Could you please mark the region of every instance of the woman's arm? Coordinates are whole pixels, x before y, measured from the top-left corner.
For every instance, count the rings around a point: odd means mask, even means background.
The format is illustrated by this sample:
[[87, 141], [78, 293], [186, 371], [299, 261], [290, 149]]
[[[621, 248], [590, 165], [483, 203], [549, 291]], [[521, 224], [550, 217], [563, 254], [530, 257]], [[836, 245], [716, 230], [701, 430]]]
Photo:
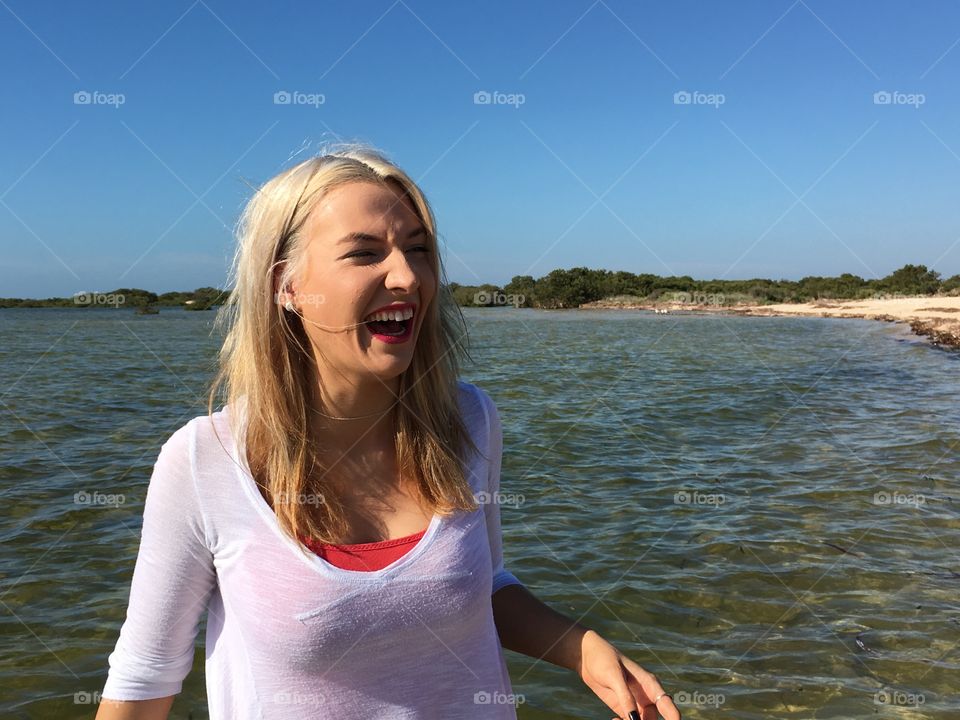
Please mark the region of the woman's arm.
[[176, 696], [194, 663], [196, 635], [217, 581], [213, 558], [207, 539], [205, 519], [194, 477], [195, 431], [198, 423], [192, 421], [172, 434], [161, 448], [147, 488], [139, 548], [132, 578], [126, 615], [114, 650], [107, 659], [109, 667], [101, 701], [148, 701]]
[[661, 715], [668, 720], [680, 720], [680, 713], [655, 676], [624, 655], [597, 633], [555, 611], [540, 601], [522, 585], [508, 585], [496, 592], [492, 597], [494, 619], [502, 647], [575, 671], [583, 681], [618, 717], [654, 720]]
[[119, 701], [107, 699], [102, 699], [95, 720], [167, 720], [175, 695], [148, 700], [134, 701]]
[[561, 667], [579, 672], [583, 638], [591, 630], [581, 624], [571, 620], [539, 600], [522, 585], [512, 584], [502, 588], [492, 596], [494, 618], [501, 644], [505, 648], [532, 657], [541, 658]]
[[490, 397], [480, 390], [488, 421], [489, 452], [488, 499], [484, 510], [493, 567], [492, 605], [494, 619], [501, 645], [506, 648], [575, 671], [587, 686], [618, 716], [654, 720], [661, 714], [668, 720], [680, 720], [680, 714], [655, 677], [623, 654], [594, 631], [554, 610], [539, 600], [504, 568], [499, 503], [500, 476], [502, 453], [502, 428], [498, 412]]

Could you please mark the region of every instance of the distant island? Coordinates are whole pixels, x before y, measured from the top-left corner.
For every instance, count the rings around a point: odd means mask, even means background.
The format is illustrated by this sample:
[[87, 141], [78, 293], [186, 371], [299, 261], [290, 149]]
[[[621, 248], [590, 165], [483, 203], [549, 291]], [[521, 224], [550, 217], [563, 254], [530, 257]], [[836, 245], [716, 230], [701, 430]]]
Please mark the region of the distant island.
[[[466, 285], [450, 282], [448, 289], [456, 303], [463, 307], [488, 307], [505, 306], [550, 309], [576, 308], [594, 303], [611, 303], [624, 305], [674, 303], [703, 306], [730, 307], [761, 304], [802, 303], [823, 300], [861, 300], [887, 297], [960, 295], [960, 274], [945, 279], [925, 266], [908, 264], [881, 279], [867, 279], [848, 273], [835, 277], [808, 276], [796, 281], [761, 279], [739, 280], [696, 280], [689, 276], [663, 276], [577, 267], [570, 269], [557, 269], [537, 279], [530, 276], [516, 276], [504, 286], [492, 284]], [[70, 297], [40, 299], [0, 298], [0, 308], [81, 307], [180, 307], [193, 310], [204, 310], [226, 303], [231, 290], [205, 287], [190, 291], [158, 294], [137, 288], [121, 288], [106, 292], [79, 292]]]
[[158, 294], [138, 288], [120, 288], [107, 292], [81, 291], [69, 297], [57, 297], [42, 299], [0, 298], [0, 308], [64, 308], [68, 307], [79, 308], [99, 307], [120, 308], [130, 308], [143, 311], [155, 310], [160, 307], [181, 307], [188, 310], [207, 310], [224, 303], [229, 295], [229, 291], [211, 287], [205, 287], [190, 291]]
[[761, 304], [804, 303], [819, 300], [857, 300], [907, 296], [960, 294], [960, 274], [941, 281], [940, 274], [924, 266], [908, 264], [883, 278], [870, 280], [848, 273], [835, 277], [808, 276], [797, 281], [761, 279], [739, 280], [696, 280], [688, 276], [663, 276], [586, 268], [558, 269], [538, 279], [528, 276], [516, 276], [503, 287], [490, 284], [474, 286], [451, 283], [449, 287], [457, 303], [462, 306], [509, 306], [551, 309], [578, 308], [591, 303], [618, 301], [625, 304], [681, 303], [691, 305], [726, 307]]

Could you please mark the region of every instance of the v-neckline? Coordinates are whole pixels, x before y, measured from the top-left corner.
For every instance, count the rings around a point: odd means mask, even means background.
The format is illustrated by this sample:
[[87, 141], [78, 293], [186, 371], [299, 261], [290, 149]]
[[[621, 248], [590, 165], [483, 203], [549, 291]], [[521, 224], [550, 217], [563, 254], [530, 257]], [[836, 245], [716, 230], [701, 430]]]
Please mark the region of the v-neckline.
[[232, 438], [232, 448], [236, 455], [234, 464], [237, 476], [245, 494], [261, 517], [287, 548], [315, 571], [323, 575], [353, 582], [364, 581], [379, 582], [385, 577], [413, 563], [429, 548], [443, 523], [445, 517], [435, 512], [418, 542], [407, 552], [392, 563], [378, 570], [368, 571], [349, 570], [337, 567], [315, 553], [305, 550], [282, 530], [276, 515], [260, 492], [247, 463], [244, 433], [244, 426], [240, 424], [240, 436]]

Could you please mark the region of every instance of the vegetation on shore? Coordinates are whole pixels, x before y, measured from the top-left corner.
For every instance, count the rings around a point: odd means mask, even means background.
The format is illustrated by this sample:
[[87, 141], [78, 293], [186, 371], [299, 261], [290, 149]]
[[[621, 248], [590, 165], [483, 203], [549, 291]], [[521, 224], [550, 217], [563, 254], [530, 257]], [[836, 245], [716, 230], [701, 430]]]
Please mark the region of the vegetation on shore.
[[70, 297], [60, 297], [40, 299], [0, 298], [0, 308], [87, 307], [131, 308], [140, 309], [166, 307], [182, 307], [188, 310], [206, 310], [225, 303], [229, 295], [229, 291], [211, 287], [205, 287], [185, 292], [170, 292], [159, 294], [136, 288], [121, 288], [108, 292], [79, 292]]
[[908, 264], [881, 279], [868, 280], [848, 273], [835, 277], [809, 276], [798, 281], [761, 279], [741, 280], [696, 280], [688, 276], [672, 277], [585, 268], [557, 269], [538, 279], [528, 276], [516, 276], [503, 287], [488, 284], [477, 286], [450, 284], [450, 289], [460, 306], [505, 306], [541, 308], [575, 308], [587, 303], [614, 298], [626, 298], [638, 303], [683, 302], [693, 304], [727, 306], [742, 304], [802, 303], [820, 299], [860, 299], [893, 296], [951, 294], [960, 293], [960, 274], [941, 281], [940, 274], [924, 266]]
[[[823, 299], [852, 300], [884, 297], [960, 294], [960, 274], [945, 279], [925, 266], [907, 264], [884, 278], [868, 280], [848, 273], [835, 277], [808, 276], [797, 281], [760, 279], [742, 280], [696, 280], [688, 276], [664, 276], [584, 268], [557, 269], [542, 277], [516, 276], [504, 286], [489, 284], [475, 286], [450, 283], [449, 289], [459, 306], [504, 306], [542, 308], [575, 308], [587, 303], [611, 299], [644, 304], [680, 302], [696, 305], [733, 306], [743, 304], [800, 303]], [[181, 307], [192, 310], [203, 310], [226, 303], [230, 291], [205, 286], [192, 291], [158, 294], [135, 288], [120, 288], [108, 293], [77, 292], [73, 297], [37, 299], [0, 298], [0, 308], [33, 307], [117, 307], [140, 308]]]

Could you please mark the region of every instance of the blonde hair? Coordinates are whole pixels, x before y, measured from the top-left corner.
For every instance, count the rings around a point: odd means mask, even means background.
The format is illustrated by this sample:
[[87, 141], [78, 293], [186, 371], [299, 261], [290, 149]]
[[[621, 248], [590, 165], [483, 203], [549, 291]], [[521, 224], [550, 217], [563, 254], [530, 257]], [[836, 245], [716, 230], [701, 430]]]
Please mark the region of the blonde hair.
[[[434, 215], [425, 197], [412, 179], [381, 153], [365, 145], [351, 145], [310, 157], [278, 174], [257, 190], [246, 206], [237, 225], [237, 246], [231, 273], [234, 287], [215, 324], [228, 328], [219, 356], [219, 369], [209, 393], [208, 411], [211, 415], [219, 393], [229, 403], [232, 431], [244, 440], [249, 469], [266, 500], [272, 505], [282, 529], [303, 548], [302, 536], [324, 543], [337, 543], [348, 531], [344, 504], [331, 491], [326, 475], [335, 459], [328, 458], [309, 433], [312, 391], [318, 380], [316, 360], [306, 349], [310, 344], [299, 315], [283, 311], [276, 292], [299, 274], [305, 254], [304, 222], [314, 207], [331, 189], [352, 182], [372, 183], [399, 190], [411, 203], [428, 234], [429, 256], [439, 289], [425, 312], [410, 366], [399, 377], [399, 396], [393, 414], [398, 471], [415, 480], [427, 504], [439, 515], [478, 508], [461, 465], [468, 447], [476, 450], [459, 410], [457, 381], [462, 357], [467, 351], [464, 319], [449, 291], [438, 247]], [[278, 498], [300, 498], [320, 495], [311, 512], [308, 503], [273, 501]]]

